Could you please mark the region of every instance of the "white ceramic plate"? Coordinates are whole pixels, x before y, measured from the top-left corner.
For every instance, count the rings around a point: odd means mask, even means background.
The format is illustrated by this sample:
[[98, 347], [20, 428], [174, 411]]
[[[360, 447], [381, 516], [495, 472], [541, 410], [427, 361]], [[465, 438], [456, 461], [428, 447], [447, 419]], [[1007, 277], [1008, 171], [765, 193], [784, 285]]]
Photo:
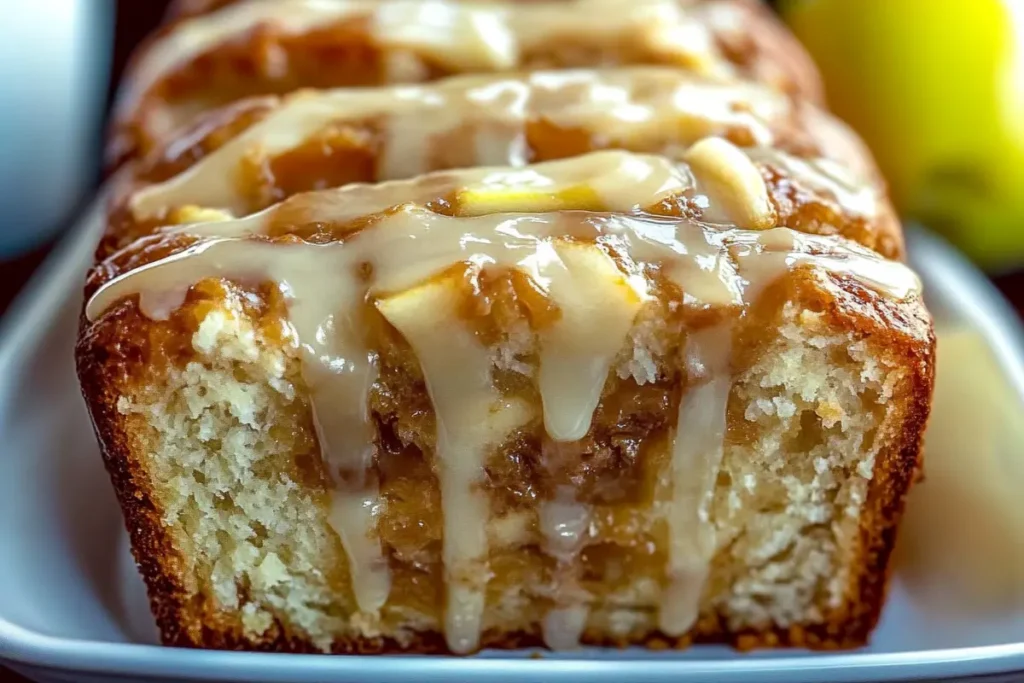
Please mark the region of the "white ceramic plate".
[[[1001, 681], [1024, 673], [1024, 610], [1002, 609], [968, 615], [942, 610], [915, 595], [897, 573], [882, 621], [869, 647], [848, 654], [782, 651], [739, 654], [725, 647], [697, 647], [681, 653], [587, 649], [580, 652], [531, 658], [522, 654], [490, 652], [471, 658], [397, 656], [305, 656], [180, 650], [158, 647], [141, 582], [132, 565], [118, 508], [99, 456], [75, 376], [72, 351], [80, 304], [79, 288], [92, 252], [99, 222], [95, 213], [81, 229], [69, 236], [3, 322], [0, 332], [0, 645], [0, 659], [38, 681], [352, 681], [356, 680], [436, 682], [456, 680], [503, 681], [725, 681], [852, 681], [997, 675]], [[1013, 313], [980, 275], [937, 239], [913, 230], [910, 249], [938, 318], [976, 329], [985, 339], [1020, 396], [1024, 396], [1024, 344]]]

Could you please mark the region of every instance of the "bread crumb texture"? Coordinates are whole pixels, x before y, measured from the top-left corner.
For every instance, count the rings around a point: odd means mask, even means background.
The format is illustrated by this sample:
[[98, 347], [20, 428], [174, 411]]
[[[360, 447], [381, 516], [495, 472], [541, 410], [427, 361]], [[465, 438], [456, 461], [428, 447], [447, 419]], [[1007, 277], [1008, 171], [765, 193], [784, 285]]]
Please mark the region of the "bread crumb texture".
[[[350, 591], [346, 557], [327, 520], [328, 492], [294, 345], [268, 341], [231, 296], [204, 316], [191, 338], [194, 357], [154, 381], [139, 383], [116, 404], [136, 442], [163, 528], [183, 561], [173, 578], [190, 601], [182, 608], [196, 623], [230, 632], [236, 641], [301, 640], [322, 651], [339, 650], [347, 640], [387, 638], [406, 645], [441, 626], [442, 616], [404, 600], [397, 586], [380, 616], [358, 613]], [[695, 636], [806, 628], [843, 618], [858, 599], [858, 574], [864, 572], [861, 514], [881, 448], [897, 439], [904, 412], [895, 396], [908, 390], [906, 365], [857, 335], [828, 324], [823, 313], [801, 310], [791, 302], [783, 307], [777, 333], [746, 368], [737, 368], [729, 405], [728, 436], [708, 515], [716, 531], [716, 547]], [[660, 569], [631, 572], [625, 565], [603, 593], [591, 595], [584, 640], [637, 642], [657, 635], [657, 608], [662, 590]], [[548, 571], [550, 562], [524, 548], [525, 569], [508, 576], [495, 575], [484, 622], [500, 629], [536, 632], [550, 599], [534, 582]], [[668, 345], [653, 319], [641, 316], [612, 374], [637, 386], [664, 377]], [[492, 519], [490, 533], [499, 545], [530, 533], [534, 512]], [[512, 372], [532, 374], [522, 337], [495, 350], [496, 366]], [[657, 518], [657, 505], [649, 501], [635, 504], [640, 517]], [[419, 567], [424, 582], [442, 576], [437, 567]], [[402, 561], [394, 548], [385, 548], [393, 566]], [[382, 526], [391, 512], [384, 507]]]

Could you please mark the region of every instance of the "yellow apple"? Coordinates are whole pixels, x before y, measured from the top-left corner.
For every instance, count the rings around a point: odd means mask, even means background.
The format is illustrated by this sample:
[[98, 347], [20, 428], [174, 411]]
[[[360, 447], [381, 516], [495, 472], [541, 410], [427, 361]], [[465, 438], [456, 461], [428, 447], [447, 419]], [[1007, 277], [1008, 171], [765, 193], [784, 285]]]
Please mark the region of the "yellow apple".
[[461, 189], [455, 197], [459, 215], [472, 216], [508, 212], [540, 212], [573, 209], [586, 210], [600, 210], [601, 206], [600, 197], [592, 188], [583, 185], [545, 186], [532, 187], [528, 186], [517, 187], [488, 184], [482, 184]]
[[1024, 0], [790, 0], [782, 5], [784, 16], [821, 67], [831, 108], [863, 135], [874, 152], [892, 188], [894, 200], [906, 217], [918, 219], [941, 231], [983, 265], [996, 269], [1024, 263]]

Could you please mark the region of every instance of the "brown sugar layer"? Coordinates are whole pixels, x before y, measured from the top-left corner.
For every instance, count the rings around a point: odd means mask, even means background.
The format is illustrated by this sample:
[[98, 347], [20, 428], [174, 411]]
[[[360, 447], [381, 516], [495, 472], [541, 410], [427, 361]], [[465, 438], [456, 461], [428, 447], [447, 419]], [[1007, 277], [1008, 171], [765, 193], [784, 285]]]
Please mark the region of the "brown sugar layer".
[[719, 79], [749, 78], [790, 93], [820, 100], [820, 83], [812, 64], [797, 42], [759, 4], [740, 0], [553, 0], [549, 2], [434, 3], [406, 0], [384, 3], [374, 0], [248, 0], [171, 24], [151, 39], [135, 58], [121, 93], [110, 158], [116, 161], [147, 152], [200, 112], [247, 96], [286, 93], [300, 88], [354, 86], [423, 82], [458, 73], [649, 64], [676, 65]]
[[[307, 651], [453, 651], [541, 642], [558, 649], [588, 642], [685, 644], [700, 639], [755, 645], [848, 646], [863, 643], [880, 612], [888, 556], [905, 494], [916, 468], [931, 388], [934, 338], [916, 278], [905, 266], [840, 237], [808, 235], [777, 226], [760, 172], [750, 171], [721, 139], [694, 153], [690, 167], [612, 151], [565, 161], [558, 175], [481, 168], [477, 181], [464, 174], [311, 193], [254, 216], [184, 226], [143, 239], [93, 271], [78, 350], [79, 373], [166, 643], [181, 645]], [[716, 190], [699, 196], [703, 219], [632, 212], [628, 207], [671, 203], [708, 178]]]

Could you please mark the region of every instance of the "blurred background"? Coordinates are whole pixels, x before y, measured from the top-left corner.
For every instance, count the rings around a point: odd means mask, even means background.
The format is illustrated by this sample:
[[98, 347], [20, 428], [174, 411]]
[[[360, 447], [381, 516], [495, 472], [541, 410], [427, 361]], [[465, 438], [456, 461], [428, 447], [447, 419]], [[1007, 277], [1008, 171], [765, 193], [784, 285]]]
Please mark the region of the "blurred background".
[[[942, 233], [988, 273], [1019, 310], [1024, 310], [1024, 0], [779, 0], [772, 4], [805, 44], [824, 72], [830, 106], [865, 137], [881, 164], [903, 216]], [[34, 0], [7, 14], [0, 30], [0, 142], [0, 213], [6, 220], [0, 232], [0, 311], [6, 305], [95, 191], [100, 178], [101, 138], [105, 116], [130, 51], [162, 19], [168, 0]]]

